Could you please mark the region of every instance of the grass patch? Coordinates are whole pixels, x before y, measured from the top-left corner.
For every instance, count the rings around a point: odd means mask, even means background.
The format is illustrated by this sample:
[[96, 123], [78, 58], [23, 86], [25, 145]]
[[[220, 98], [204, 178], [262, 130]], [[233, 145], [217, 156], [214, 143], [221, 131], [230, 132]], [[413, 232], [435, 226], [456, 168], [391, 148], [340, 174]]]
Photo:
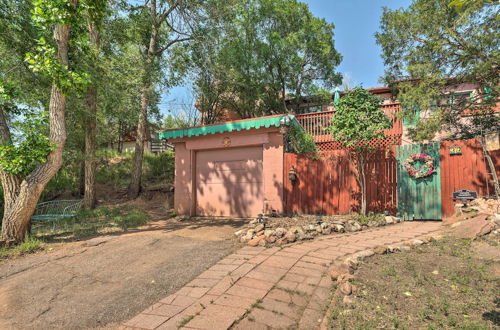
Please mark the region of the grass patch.
[[99, 235], [120, 232], [146, 224], [150, 219], [144, 211], [135, 207], [118, 207], [114, 208], [103, 207], [93, 210], [81, 210], [77, 217], [47, 221], [43, 221], [35, 222], [32, 227], [32, 234], [37, 237], [49, 242], [66, 241], [77, 240]]
[[10, 258], [26, 254], [32, 253], [38, 250], [41, 250], [42, 248], [43, 241], [35, 237], [31, 236], [27, 236], [23, 242], [17, 245], [12, 246], [8, 247], [0, 247], [0, 259]]
[[500, 327], [500, 280], [493, 271], [493, 267], [499, 267], [498, 263], [477, 258], [471, 246], [471, 242], [452, 238], [448, 238], [407, 252], [384, 255], [377, 255], [371, 258], [359, 269], [354, 278], [358, 289], [352, 305], [344, 305], [341, 297], [335, 297], [332, 303], [332, 312], [330, 316], [330, 329], [378, 329], [382, 328], [397, 329], [491, 329]]

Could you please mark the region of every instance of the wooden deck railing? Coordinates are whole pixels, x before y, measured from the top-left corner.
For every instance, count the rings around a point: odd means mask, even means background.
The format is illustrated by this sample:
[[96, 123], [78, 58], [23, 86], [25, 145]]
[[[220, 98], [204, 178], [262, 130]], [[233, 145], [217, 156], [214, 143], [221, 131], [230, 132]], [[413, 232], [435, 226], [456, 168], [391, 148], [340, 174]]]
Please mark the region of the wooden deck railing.
[[[328, 142], [333, 141], [331, 135], [325, 131], [325, 128], [329, 126], [335, 111], [328, 111], [313, 113], [295, 115], [297, 120], [310, 135], [312, 135], [317, 143]], [[384, 104], [382, 107], [387, 116], [391, 119], [392, 125], [391, 129], [384, 130], [385, 135], [388, 136], [402, 135], [402, 120], [395, 115], [400, 111], [400, 103], [391, 103], [389, 104]]]

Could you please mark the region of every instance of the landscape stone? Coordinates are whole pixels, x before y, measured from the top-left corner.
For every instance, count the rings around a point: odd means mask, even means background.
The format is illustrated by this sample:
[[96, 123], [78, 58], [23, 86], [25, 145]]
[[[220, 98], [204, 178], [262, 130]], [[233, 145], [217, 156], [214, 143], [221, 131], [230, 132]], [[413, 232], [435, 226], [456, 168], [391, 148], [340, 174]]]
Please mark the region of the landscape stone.
[[279, 227], [280, 228], [276, 228], [275, 233], [276, 237], [280, 238], [284, 236], [286, 233], [287, 232], [285, 228]]
[[257, 226], [256, 224], [255, 231], [255, 232], [259, 232], [264, 230], [265, 227], [264, 224], [258, 224]]
[[285, 236], [285, 239], [290, 243], [292, 243], [296, 241], [296, 236], [292, 231], [288, 231]]
[[352, 284], [350, 282], [346, 281], [342, 283], [341, 283], [339, 287], [339, 291], [344, 295], [351, 295], [352, 291]]
[[332, 227], [327, 226], [329, 227], [327, 227], [323, 229], [322, 228], [322, 233], [323, 235], [327, 235], [331, 234], [332, 229], [330, 228]]
[[274, 230], [268, 229], [264, 231], [264, 235], [267, 237], [273, 236], [275, 232]]
[[387, 247], [380, 245], [373, 248], [373, 252], [380, 255], [383, 254], [385, 254], [387, 251]]
[[259, 245], [259, 242], [264, 239], [265, 239], [265, 235], [260, 235], [262, 236], [258, 236], [254, 238], [249, 241], [248, 240], [248, 245], [251, 246], [255, 246]]

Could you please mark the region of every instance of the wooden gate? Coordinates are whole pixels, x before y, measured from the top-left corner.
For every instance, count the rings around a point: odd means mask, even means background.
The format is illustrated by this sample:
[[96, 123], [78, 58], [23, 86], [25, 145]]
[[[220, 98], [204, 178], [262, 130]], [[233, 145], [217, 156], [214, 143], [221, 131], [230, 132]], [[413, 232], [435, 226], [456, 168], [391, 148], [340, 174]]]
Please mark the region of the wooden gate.
[[[442, 219], [441, 192], [440, 143], [430, 143], [428, 144], [416, 144], [396, 147], [397, 169], [397, 180], [398, 216], [408, 220], [432, 219], [437, 220]], [[437, 172], [425, 178], [415, 178], [410, 176], [404, 166], [404, 162], [414, 153], [423, 153], [434, 158], [434, 168]], [[420, 165], [416, 163], [415, 166], [421, 166]]]

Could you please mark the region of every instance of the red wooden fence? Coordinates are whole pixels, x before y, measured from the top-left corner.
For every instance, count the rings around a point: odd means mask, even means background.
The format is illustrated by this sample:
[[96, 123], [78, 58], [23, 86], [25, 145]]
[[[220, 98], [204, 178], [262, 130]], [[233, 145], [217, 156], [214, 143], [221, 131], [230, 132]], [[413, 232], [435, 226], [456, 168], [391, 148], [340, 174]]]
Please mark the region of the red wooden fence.
[[[285, 154], [284, 161], [285, 185], [285, 205], [287, 213], [316, 214], [345, 214], [359, 210], [360, 190], [353, 171], [344, 151], [339, 150], [328, 154], [328, 156], [318, 160], [295, 154]], [[367, 186], [367, 205], [369, 211], [380, 211], [388, 210], [394, 214], [397, 208], [396, 197], [396, 161], [391, 151], [387, 157], [384, 151], [374, 156], [366, 166]], [[293, 185], [288, 178], [288, 172], [293, 167], [297, 171], [298, 181]]]
[[[338, 150], [319, 160], [311, 159], [305, 156], [294, 154], [285, 154], [284, 161], [285, 188], [284, 195], [285, 209], [287, 213], [316, 214], [346, 214], [359, 210], [360, 191], [353, 171], [349, 163], [344, 151]], [[452, 199], [452, 192], [461, 189], [470, 189], [478, 192], [479, 196], [494, 195], [494, 190], [480, 144], [475, 140], [447, 141], [441, 143], [441, 188], [443, 217], [453, 215], [455, 203]], [[394, 215], [397, 209], [396, 186], [397, 188], [396, 163], [393, 152], [388, 156], [383, 151], [375, 156], [366, 168], [367, 178], [367, 200], [368, 210], [378, 212], [388, 210]], [[500, 150], [491, 153], [497, 172], [500, 177]], [[298, 181], [293, 186], [288, 177], [288, 172], [293, 166], [298, 173]], [[462, 150], [462, 155], [454, 156], [449, 156], [449, 148], [453, 145], [459, 145]]]
[[[458, 140], [456, 141], [447, 141], [441, 142], [440, 159], [441, 157], [441, 185], [442, 213], [444, 217], [453, 215], [455, 202], [452, 199], [452, 193], [457, 190], [462, 189], [475, 190], [479, 196], [494, 196], [494, 188], [491, 179], [490, 170], [485, 160], [481, 146], [477, 140]], [[500, 176], [500, 150], [489, 152], [495, 164], [497, 175]], [[452, 145], [461, 147], [462, 155], [449, 155], [449, 149]]]

